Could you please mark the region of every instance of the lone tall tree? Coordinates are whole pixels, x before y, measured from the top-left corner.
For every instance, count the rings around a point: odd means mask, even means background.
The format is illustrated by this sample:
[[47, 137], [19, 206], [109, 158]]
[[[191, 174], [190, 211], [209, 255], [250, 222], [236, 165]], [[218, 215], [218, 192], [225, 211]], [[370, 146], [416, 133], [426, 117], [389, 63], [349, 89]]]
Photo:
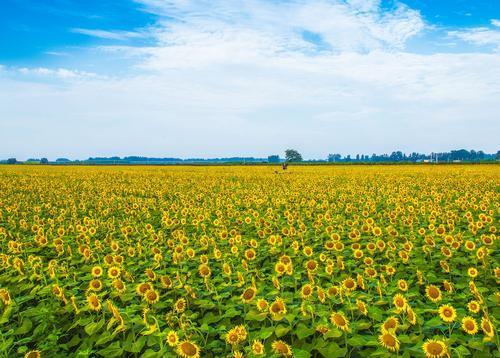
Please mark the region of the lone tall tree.
[[293, 149], [287, 149], [285, 152], [285, 158], [287, 162], [301, 162], [303, 159], [300, 153], [297, 151]]

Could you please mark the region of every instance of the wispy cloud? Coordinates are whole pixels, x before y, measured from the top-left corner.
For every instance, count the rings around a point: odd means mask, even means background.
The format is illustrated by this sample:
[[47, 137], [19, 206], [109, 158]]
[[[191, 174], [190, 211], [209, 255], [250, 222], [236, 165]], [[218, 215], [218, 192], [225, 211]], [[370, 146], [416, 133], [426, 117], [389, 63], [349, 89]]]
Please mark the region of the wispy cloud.
[[74, 70], [70, 70], [65, 68], [61, 68], [53, 69], [43, 67], [33, 68], [24, 67], [20, 68], [14, 68], [10, 70], [23, 75], [35, 76], [39, 76], [47, 78], [55, 78], [67, 80], [72, 79], [81, 79], [98, 78], [99, 76], [94, 73], [84, 71]]
[[140, 38], [144, 37], [144, 34], [139, 32], [125, 31], [117, 31], [119, 30], [112, 31], [96, 29], [71, 28], [72, 32], [94, 37], [105, 39], [116, 40], [126, 40], [136, 38]]
[[[19, 148], [18, 136], [31, 136], [37, 148], [46, 148], [45, 155], [65, 153], [73, 157], [110, 154], [177, 155], [181, 156], [266, 155], [290, 146], [297, 147], [307, 157], [323, 157], [330, 151], [357, 152], [388, 151], [396, 149], [426, 151], [446, 150], [466, 146], [492, 151], [498, 149], [498, 114], [500, 110], [500, 53], [494, 52], [416, 54], [407, 49], [409, 40], [422, 34], [430, 28], [418, 11], [399, 3], [388, 9], [382, 7], [379, 1], [301, 0], [277, 2], [254, 1], [135, 0], [141, 3], [145, 11], [154, 12], [159, 21], [152, 27], [137, 32], [155, 40], [144, 47], [133, 47], [117, 43], [98, 47], [99, 59], [132, 60], [134, 65], [119, 75], [74, 77], [61, 75], [60, 70], [40, 69], [15, 70], [9, 67], [0, 72], [0, 118], [11, 118], [23, 125], [11, 128], [0, 122], [0, 150], [9, 153], [10, 148]], [[52, 77], [65, 86], [38, 80]]]
[[[448, 34], [451, 37], [458, 38], [464, 41], [477, 45], [484, 46], [488, 46], [488, 45], [496, 47], [497, 50], [500, 50], [500, 29], [484, 27], [476, 27], [472, 28], [453, 31], [449, 31]], [[495, 27], [500, 27], [500, 20], [491, 19], [491, 24]]]

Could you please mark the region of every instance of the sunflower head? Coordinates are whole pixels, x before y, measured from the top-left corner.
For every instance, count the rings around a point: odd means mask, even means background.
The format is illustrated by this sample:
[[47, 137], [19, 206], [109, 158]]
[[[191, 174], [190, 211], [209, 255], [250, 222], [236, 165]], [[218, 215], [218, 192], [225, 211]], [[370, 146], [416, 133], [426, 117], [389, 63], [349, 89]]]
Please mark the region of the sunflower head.
[[476, 321], [473, 317], [467, 316], [462, 319], [462, 329], [467, 333], [471, 335], [475, 335], [478, 331], [478, 325]]
[[399, 350], [400, 344], [399, 340], [397, 338], [393, 333], [389, 332], [383, 332], [383, 333], [379, 335], [379, 341], [382, 346], [388, 350], [392, 352], [395, 352]]
[[454, 307], [450, 305], [442, 305], [439, 309], [439, 315], [441, 319], [445, 322], [449, 323], [453, 322], [456, 318], [457, 315]]
[[334, 326], [344, 331], [348, 331], [349, 329], [349, 321], [342, 312], [333, 312], [330, 316], [330, 320]]
[[272, 348], [274, 353], [280, 356], [285, 357], [290, 357], [292, 356], [292, 352], [291, 348], [288, 344], [281, 340], [277, 340], [272, 343]]
[[430, 339], [423, 344], [423, 350], [427, 358], [439, 358], [444, 357], [448, 355], [448, 351], [447, 346], [444, 341], [440, 340], [436, 340]]
[[198, 346], [194, 343], [189, 341], [190, 340], [184, 340], [177, 345], [177, 351], [178, 355], [184, 358], [199, 358], [200, 356], [200, 350]]
[[255, 297], [257, 293], [257, 289], [255, 287], [251, 286], [244, 290], [241, 296], [241, 301], [242, 299], [243, 303], [250, 303]]

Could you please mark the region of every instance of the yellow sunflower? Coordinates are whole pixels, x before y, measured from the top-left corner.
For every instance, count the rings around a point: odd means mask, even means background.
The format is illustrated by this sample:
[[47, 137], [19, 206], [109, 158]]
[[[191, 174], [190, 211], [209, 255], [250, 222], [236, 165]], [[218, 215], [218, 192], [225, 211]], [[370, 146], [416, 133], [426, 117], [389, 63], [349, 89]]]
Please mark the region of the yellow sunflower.
[[454, 307], [450, 305], [442, 305], [438, 310], [440, 318], [445, 322], [449, 323], [453, 322], [456, 318], [457, 316], [456, 311]]
[[288, 344], [281, 340], [277, 340], [272, 343], [272, 348], [274, 353], [279, 355], [283, 357], [290, 357], [292, 356], [292, 352], [291, 348]]
[[443, 357], [448, 356], [448, 350], [447, 346], [444, 341], [440, 340], [436, 340], [430, 339], [423, 344], [423, 350], [427, 358], [439, 358]]
[[434, 285], [428, 285], [425, 290], [426, 294], [426, 295], [432, 302], [436, 303], [442, 300], [442, 296], [440, 288]]
[[286, 313], [287, 311], [286, 306], [284, 302], [281, 298], [276, 298], [274, 302], [269, 306], [269, 313], [270, 313], [273, 320], [281, 320]]
[[90, 309], [94, 311], [100, 311], [102, 306], [98, 297], [98, 296], [92, 293], [93, 294], [88, 295], [87, 298], [87, 302]]
[[348, 331], [349, 329], [349, 321], [342, 312], [333, 312], [330, 316], [330, 321], [338, 328], [344, 331]]
[[167, 333], [166, 339], [169, 346], [174, 347], [178, 344], [179, 340], [179, 338], [176, 332], [175, 331], [171, 331]]
[[388, 350], [392, 352], [394, 352], [398, 351], [400, 346], [400, 342], [394, 334], [390, 332], [385, 332], [379, 335], [379, 341], [382, 346]]
[[184, 358], [199, 358], [200, 356], [200, 350], [198, 346], [194, 343], [189, 341], [190, 340], [184, 340], [179, 343], [177, 347], [177, 354]]
[[478, 325], [476, 321], [473, 317], [467, 316], [462, 319], [462, 329], [467, 333], [471, 335], [475, 335], [478, 331]]

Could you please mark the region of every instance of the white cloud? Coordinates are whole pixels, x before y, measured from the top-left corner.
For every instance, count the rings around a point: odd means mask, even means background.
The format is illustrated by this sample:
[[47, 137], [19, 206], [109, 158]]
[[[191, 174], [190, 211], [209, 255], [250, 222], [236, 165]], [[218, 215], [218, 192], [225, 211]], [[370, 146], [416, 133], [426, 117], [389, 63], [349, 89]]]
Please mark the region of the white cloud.
[[500, 30], [492, 29], [485, 27], [478, 27], [465, 30], [452, 31], [448, 32], [448, 35], [476, 45], [486, 46], [490, 45], [495, 46], [500, 51]]
[[[0, 153], [12, 156], [55, 156], [82, 157], [100, 155], [200, 156], [261, 155], [280, 153], [288, 146], [297, 147], [307, 157], [325, 157], [328, 152], [373, 153], [399, 149], [407, 151], [437, 151], [464, 147], [496, 152], [498, 143], [500, 103], [500, 53], [442, 54], [417, 54], [408, 52], [405, 47], [408, 39], [422, 32], [425, 26], [418, 12], [399, 4], [387, 11], [381, 9], [378, 1], [299, 1], [275, 3], [258, 1], [179, 1], [140, 0], [146, 9], [160, 16], [159, 23], [146, 34], [157, 40], [156, 45], [147, 47], [111, 46], [99, 48], [103, 57], [134, 58], [136, 65], [126, 75], [101, 77], [72, 71], [63, 80], [60, 71], [46, 68], [17, 70], [9, 68], [0, 73], [0, 119], [0, 135]], [[303, 31], [314, 34], [322, 43], [303, 38]], [[56, 83], [39, 81], [39, 77], [56, 79]]]
[[[99, 77], [94, 73], [83, 71], [75, 70], [71, 70], [64, 68], [52, 69], [43, 67], [33, 68], [21, 67], [23, 68], [13, 69], [10, 71], [16, 71], [20, 74], [30, 76], [38, 76], [47, 78], [68, 80], [69, 79], [75, 79], [94, 78]], [[30, 78], [33, 79], [33, 77]]]
[[96, 29], [92, 29], [74, 28], [70, 30], [73, 32], [93, 37], [105, 39], [118, 40], [126, 40], [134, 38], [140, 38], [145, 36], [139, 32], [123, 31], [111, 31]]
[[492, 25], [498, 27], [500, 27], [500, 20], [496, 19], [492, 19], [491, 22]]

